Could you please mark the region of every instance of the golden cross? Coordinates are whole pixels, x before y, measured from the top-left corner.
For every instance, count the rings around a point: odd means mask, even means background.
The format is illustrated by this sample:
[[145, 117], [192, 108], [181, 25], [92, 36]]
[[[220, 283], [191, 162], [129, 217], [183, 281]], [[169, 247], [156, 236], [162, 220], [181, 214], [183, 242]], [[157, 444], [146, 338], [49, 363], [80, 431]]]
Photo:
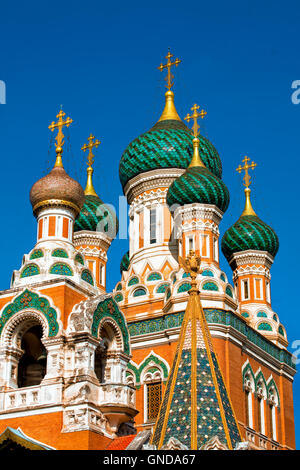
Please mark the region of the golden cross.
[[95, 146], [97, 148], [100, 144], [101, 142], [97, 139], [94, 141], [95, 138], [91, 133], [88, 139], [89, 143], [88, 144], [84, 144], [82, 148], [80, 149], [84, 151], [89, 150], [89, 153], [87, 159], [87, 163], [90, 168], [94, 162], [94, 156], [92, 152], [92, 150]]
[[239, 167], [235, 170], [238, 171], [240, 174], [243, 170], [245, 171], [245, 175], [243, 179], [244, 181], [243, 185], [247, 188], [250, 186], [251, 182], [251, 178], [248, 172], [249, 169], [253, 169], [258, 165], [252, 161], [252, 162], [249, 166], [248, 162], [250, 162], [250, 157], [249, 159], [246, 155], [242, 161], [244, 164], [243, 168], [240, 164]]
[[207, 112], [202, 109], [199, 114], [198, 112], [197, 112], [200, 107], [198, 105], [194, 104], [194, 105], [191, 109], [193, 112], [192, 116], [188, 113], [186, 117], [184, 119], [188, 122], [193, 119], [194, 121], [193, 128], [192, 126], [194, 137], [196, 137], [197, 138], [199, 133], [198, 131], [200, 127], [198, 124], [197, 120], [200, 116], [203, 119]]
[[168, 69], [168, 73], [166, 78], [165, 79], [167, 82], [166, 88], [167, 87], [170, 91], [174, 83], [172, 81], [174, 77], [171, 73], [171, 67], [175, 65], [177, 67], [180, 62], [181, 64], [181, 60], [177, 58], [176, 58], [174, 62], [170, 61], [173, 56], [170, 52], [170, 50], [169, 50], [167, 55], [165, 58], [167, 59], [167, 63], [164, 65], [163, 66], [162, 62], [158, 68], [161, 72], [166, 68]]
[[62, 129], [64, 126], [69, 127], [69, 125], [74, 121], [68, 117], [64, 120], [65, 113], [61, 109], [57, 116], [56, 117], [58, 118], [58, 122], [56, 124], [54, 121], [49, 125], [49, 129], [53, 132], [56, 128], [58, 128], [58, 132], [56, 137], [57, 143], [58, 144], [55, 144], [57, 153], [62, 153], [62, 147], [64, 144], [64, 139], [63, 141], [64, 135]]

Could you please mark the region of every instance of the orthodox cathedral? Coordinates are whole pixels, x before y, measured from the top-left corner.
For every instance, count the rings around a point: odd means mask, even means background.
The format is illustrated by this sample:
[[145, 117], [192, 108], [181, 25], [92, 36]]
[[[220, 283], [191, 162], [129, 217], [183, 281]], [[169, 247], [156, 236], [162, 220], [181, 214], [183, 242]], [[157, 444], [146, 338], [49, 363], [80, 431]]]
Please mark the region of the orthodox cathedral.
[[[118, 231], [118, 220], [111, 206], [102, 202], [94, 187], [93, 170], [94, 150], [100, 143], [92, 134], [82, 149], [87, 155], [87, 182], [85, 190], [65, 171], [63, 164], [64, 129], [73, 123], [61, 110], [48, 129], [56, 135], [56, 161], [51, 172], [36, 182], [30, 190], [30, 199], [37, 224], [37, 240], [28, 253], [24, 255], [19, 269], [13, 272], [9, 289], [0, 291], [0, 449], [88, 450], [105, 449], [282, 450], [295, 448], [292, 384], [296, 371], [292, 356], [288, 349], [287, 334], [277, 312], [272, 309], [270, 270], [279, 247], [277, 234], [254, 211], [250, 199], [251, 171], [257, 165], [245, 156], [236, 171], [243, 174], [245, 208], [234, 225], [227, 229], [220, 241], [219, 225], [229, 205], [229, 191], [222, 179], [222, 164], [219, 154], [211, 142], [201, 134], [199, 123], [207, 113], [195, 104], [183, 121], [175, 109], [172, 69], [181, 63], [169, 52], [159, 70], [166, 73], [167, 88], [164, 109], [158, 122], [128, 145], [120, 159], [119, 176], [129, 207], [129, 250], [120, 256], [120, 278], [112, 292], [106, 292], [106, 267], [110, 246]], [[220, 248], [233, 271], [232, 280], [228, 279], [219, 262]]]

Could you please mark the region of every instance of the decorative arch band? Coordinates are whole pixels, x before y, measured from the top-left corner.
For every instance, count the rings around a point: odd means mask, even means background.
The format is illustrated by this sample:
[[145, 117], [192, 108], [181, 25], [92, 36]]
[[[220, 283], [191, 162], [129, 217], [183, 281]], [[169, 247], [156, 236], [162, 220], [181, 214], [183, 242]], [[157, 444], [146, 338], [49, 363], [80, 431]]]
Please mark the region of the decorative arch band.
[[25, 310], [33, 309], [42, 313], [45, 318], [48, 324], [48, 336], [53, 337], [57, 335], [59, 330], [59, 325], [57, 321], [57, 314], [55, 309], [51, 307], [49, 302], [45, 297], [41, 297], [37, 294], [26, 289], [22, 294], [15, 298], [13, 302], [7, 305], [4, 309], [0, 317], [0, 337], [4, 327], [10, 318], [19, 312]]
[[107, 317], [114, 319], [121, 331], [123, 337], [124, 353], [130, 356], [130, 349], [129, 336], [127, 326], [123, 315], [119, 309], [117, 304], [111, 296], [99, 303], [96, 309], [93, 314], [93, 319], [91, 329], [93, 337], [98, 338], [99, 325], [104, 318]]

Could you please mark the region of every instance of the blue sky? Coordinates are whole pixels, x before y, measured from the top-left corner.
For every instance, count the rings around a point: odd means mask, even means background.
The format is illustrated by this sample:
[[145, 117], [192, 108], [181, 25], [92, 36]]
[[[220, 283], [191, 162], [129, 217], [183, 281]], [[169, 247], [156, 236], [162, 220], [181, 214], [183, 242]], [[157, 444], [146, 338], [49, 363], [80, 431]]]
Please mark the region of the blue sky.
[[[155, 123], [159, 117], [163, 106], [164, 94], [163, 75], [156, 69], [170, 49], [183, 61], [177, 69], [174, 88], [177, 110], [183, 118], [195, 101], [208, 112], [202, 130], [219, 151], [223, 165], [223, 178], [230, 191], [231, 203], [220, 226], [221, 234], [239, 217], [244, 204], [241, 176], [234, 171], [245, 154], [259, 164], [253, 173], [252, 198], [254, 209], [262, 219], [276, 230], [280, 241], [280, 248], [272, 268], [272, 305], [286, 328], [290, 344], [300, 338], [299, 309], [295, 294], [299, 288], [299, 251], [298, 247], [299, 217], [299, 142], [300, 106], [291, 102], [291, 83], [300, 78], [299, 2], [246, 1], [208, 2], [191, 1], [185, 4], [176, 0], [170, 3], [153, 0], [147, 7], [142, 2], [56, 1], [2, 3], [0, 21], [1, 60], [0, 65], [0, 80], [6, 81], [7, 105], [0, 105], [0, 121], [2, 228], [0, 235], [2, 249], [0, 278], [1, 288], [8, 288], [12, 271], [19, 268], [23, 255], [34, 246], [36, 235], [36, 225], [29, 201], [29, 190], [34, 182], [49, 171], [55, 161], [48, 126], [55, 118], [62, 103], [64, 111], [75, 121], [68, 133], [70, 138], [65, 148], [64, 163], [67, 171], [85, 185], [85, 160], [80, 149], [91, 132], [102, 141], [95, 158], [95, 187], [102, 200], [116, 205], [122, 191], [118, 177], [119, 160], [128, 143]], [[108, 273], [108, 290], [113, 288], [119, 278], [119, 263], [122, 255], [128, 248], [128, 240], [115, 240], [109, 252]], [[296, 377], [294, 388], [295, 411], [297, 438], [300, 443], [300, 378]], [[231, 278], [231, 271], [222, 255], [222, 266]]]

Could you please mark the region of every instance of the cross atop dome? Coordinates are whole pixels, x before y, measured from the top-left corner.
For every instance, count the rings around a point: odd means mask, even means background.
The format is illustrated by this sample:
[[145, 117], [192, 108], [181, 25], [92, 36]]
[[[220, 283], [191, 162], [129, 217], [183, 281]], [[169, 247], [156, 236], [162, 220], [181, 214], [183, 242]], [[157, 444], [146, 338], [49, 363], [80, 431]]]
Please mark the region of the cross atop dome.
[[61, 155], [62, 155], [63, 150], [62, 148], [64, 144], [64, 135], [62, 131], [63, 126], [69, 127], [69, 126], [73, 121], [72, 119], [68, 117], [64, 120], [63, 117], [64, 119], [65, 114], [62, 109], [61, 109], [57, 116], [58, 120], [55, 124], [54, 120], [48, 127], [52, 132], [56, 129], [58, 129], [58, 132], [56, 138], [57, 143], [55, 144], [57, 157], [56, 155], [56, 158], [55, 167], [63, 167]]
[[94, 147], [96, 148], [101, 144], [100, 140], [96, 139], [95, 141], [95, 135], [94, 137], [91, 133], [88, 139], [88, 143], [83, 145], [81, 149], [85, 152], [87, 150], [89, 151], [87, 159], [87, 166], [88, 164], [87, 173], [87, 184], [85, 190], [85, 195], [90, 195], [97, 196], [97, 194], [93, 186], [92, 178], [93, 170], [92, 166], [94, 162], [94, 155], [92, 151]]
[[250, 157], [249, 159], [246, 155], [242, 161], [244, 164], [244, 166], [239, 165], [237, 169], [235, 170], [239, 173], [240, 173], [244, 170], [245, 171], [245, 175], [243, 179], [244, 181], [243, 185], [247, 188], [250, 186], [251, 182], [251, 177], [248, 172], [249, 169], [254, 169], [257, 165], [256, 163], [252, 161], [252, 162], [249, 166], [248, 162], [250, 162]]
[[193, 119], [194, 121], [193, 128], [192, 126], [194, 137], [197, 138], [199, 134], [200, 125], [199, 127], [197, 119], [200, 117], [203, 119], [207, 112], [202, 109], [199, 113], [198, 110], [199, 108], [200, 110], [200, 106], [196, 104], [194, 104], [194, 105], [191, 109], [192, 112], [193, 110], [193, 114], [191, 115], [188, 113], [186, 117], [184, 119], [188, 122]]
[[165, 58], [167, 59], [167, 63], [166, 64], [162, 64], [162, 62], [158, 68], [161, 72], [165, 69], [167, 68], [167, 75], [165, 78], [166, 82], [167, 80], [167, 84], [166, 86], [170, 91], [173, 86], [174, 82], [172, 81], [174, 78], [174, 77], [171, 72], [171, 68], [172, 66], [176, 66], [177, 67], [181, 61], [181, 60], [177, 58], [172, 62], [172, 60], [171, 60], [173, 56], [170, 52], [170, 50], [169, 48], [167, 56]]

